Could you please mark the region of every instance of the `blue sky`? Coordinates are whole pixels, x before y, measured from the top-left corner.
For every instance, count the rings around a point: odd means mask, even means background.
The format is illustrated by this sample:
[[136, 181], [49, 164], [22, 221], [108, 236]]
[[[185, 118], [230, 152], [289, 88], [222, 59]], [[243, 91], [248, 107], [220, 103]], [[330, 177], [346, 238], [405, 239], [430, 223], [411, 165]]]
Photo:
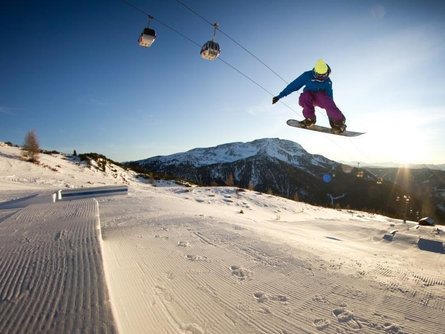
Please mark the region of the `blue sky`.
[[[331, 67], [335, 101], [347, 118], [348, 129], [367, 133], [359, 138], [345, 138], [290, 128], [285, 123], [288, 118], [302, 118], [297, 91], [283, 99], [291, 109], [281, 103], [272, 106], [269, 92], [276, 95], [286, 86], [284, 82], [218, 31], [216, 38], [222, 49], [221, 57], [263, 86], [266, 92], [220, 61], [201, 60], [198, 47], [155, 21], [150, 26], [157, 31], [157, 39], [150, 49], [138, 46], [137, 39], [148, 20], [143, 14], [117, 0], [40, 1], [8, 0], [0, 3], [0, 140], [22, 145], [27, 130], [34, 129], [43, 149], [54, 149], [64, 152], [99, 152], [117, 161], [135, 160], [231, 142], [277, 137], [298, 142], [308, 151], [336, 160], [356, 162], [445, 163], [445, 1], [423, 1], [372, 0], [351, 1], [231, 0], [219, 1], [181, 0], [210, 21], [219, 23], [222, 30], [243, 45], [289, 82], [313, 66], [318, 58], [323, 58]], [[134, 4], [201, 45], [212, 37], [212, 27], [174, 0], [133, 0]], [[318, 124], [327, 125], [328, 121], [323, 110], [317, 109]]]

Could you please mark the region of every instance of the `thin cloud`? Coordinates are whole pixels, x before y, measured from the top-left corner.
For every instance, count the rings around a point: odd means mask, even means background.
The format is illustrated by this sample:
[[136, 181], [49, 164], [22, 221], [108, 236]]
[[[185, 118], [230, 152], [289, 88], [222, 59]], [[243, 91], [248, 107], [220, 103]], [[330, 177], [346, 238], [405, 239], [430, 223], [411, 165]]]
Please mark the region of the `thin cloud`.
[[[254, 116], [258, 116], [270, 114], [288, 113], [294, 111], [298, 113], [300, 109], [299, 105], [295, 105], [294, 101], [290, 100], [290, 99], [277, 102], [274, 106], [272, 103], [272, 97], [266, 99], [262, 99], [264, 100], [260, 103], [255, 105], [249, 106], [244, 110], [250, 115]], [[300, 93], [293, 93], [297, 96]], [[285, 104], [281, 103], [284, 102]], [[278, 96], [278, 91], [277, 94]]]
[[263, 103], [255, 106], [251, 106], [247, 108], [247, 113], [251, 115], [257, 116], [265, 113], [269, 113], [273, 111], [273, 107], [271, 102], [267, 103]]
[[11, 115], [12, 113], [12, 109], [8, 107], [2, 106], [0, 106], [0, 114], [2, 114]]
[[87, 97], [89, 98], [83, 98], [82, 101], [85, 104], [95, 106], [107, 106], [108, 104], [107, 102], [91, 97]]

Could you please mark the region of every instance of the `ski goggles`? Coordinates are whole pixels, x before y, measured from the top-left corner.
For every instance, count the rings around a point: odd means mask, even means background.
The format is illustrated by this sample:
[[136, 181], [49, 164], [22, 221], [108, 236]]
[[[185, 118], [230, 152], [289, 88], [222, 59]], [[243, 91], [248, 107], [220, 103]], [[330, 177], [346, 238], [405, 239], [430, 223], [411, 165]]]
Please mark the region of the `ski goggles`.
[[329, 69], [326, 73], [322, 74], [316, 73], [318, 72], [313, 71], [313, 77], [318, 81], [325, 81], [329, 76], [330, 72]]

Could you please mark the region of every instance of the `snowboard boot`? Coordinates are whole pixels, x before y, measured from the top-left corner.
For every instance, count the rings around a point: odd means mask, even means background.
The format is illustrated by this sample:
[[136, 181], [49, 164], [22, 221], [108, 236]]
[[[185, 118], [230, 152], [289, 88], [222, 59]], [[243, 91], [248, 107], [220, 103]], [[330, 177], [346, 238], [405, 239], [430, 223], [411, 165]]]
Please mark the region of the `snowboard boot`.
[[331, 130], [332, 133], [337, 134], [341, 134], [345, 132], [347, 127], [345, 123], [345, 120], [341, 120], [333, 121], [330, 120]]
[[316, 118], [305, 118], [304, 120], [299, 122], [299, 123], [302, 128], [306, 128], [311, 126], [315, 124], [316, 122]]

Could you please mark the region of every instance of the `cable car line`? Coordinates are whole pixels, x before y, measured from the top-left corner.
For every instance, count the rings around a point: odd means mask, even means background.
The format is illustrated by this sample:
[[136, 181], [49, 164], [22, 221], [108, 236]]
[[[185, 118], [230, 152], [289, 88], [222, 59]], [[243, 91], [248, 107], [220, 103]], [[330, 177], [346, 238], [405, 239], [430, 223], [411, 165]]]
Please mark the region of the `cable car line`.
[[141, 9], [130, 2], [126, 1], [127, 0], [123, 0], [121, 1], [131, 7], [147, 16], [151, 16], [150, 14]]
[[[286, 80], [270, 67], [263, 61], [245, 47], [240, 43], [238, 42], [218, 27], [217, 28], [218, 30], [229, 39], [253, 57], [259, 62], [267, 68], [280, 79], [285, 83], [288, 84], [290, 83]], [[197, 12], [181, 1], [179, 0], [175, 0], [176, 2], [180, 4], [184, 7], [207, 23], [213, 26], [213, 23], [212, 23], [204, 17]]]
[[237, 72], [253, 83], [259, 87], [267, 93], [272, 96], [274, 96], [275, 95], [260, 84], [250, 77], [241, 71], [231, 64], [220, 57], [218, 59], [222, 61], [225, 64], [230, 67]]
[[[201, 49], [201, 45], [178, 30], [171, 26], [154, 17], [142, 9], [129, 2], [125, 0], [121, 1], [138, 11], [149, 17], [151, 20], [155, 21], [179, 35]], [[273, 97], [275, 95], [267, 89], [262, 85], [249, 76], [233, 65], [227, 61], [220, 57], [218, 59], [238, 73], [253, 83], [271, 96]], [[281, 103], [294, 113], [298, 114], [298, 112], [290, 106], [284, 102], [280, 100]]]
[[171, 30], [182, 37], [200, 48], [201, 46], [201, 45], [187, 36], [182, 33], [178, 30], [171, 26], [163, 22], [158, 19], [153, 19], [155, 20], [162, 25]]

